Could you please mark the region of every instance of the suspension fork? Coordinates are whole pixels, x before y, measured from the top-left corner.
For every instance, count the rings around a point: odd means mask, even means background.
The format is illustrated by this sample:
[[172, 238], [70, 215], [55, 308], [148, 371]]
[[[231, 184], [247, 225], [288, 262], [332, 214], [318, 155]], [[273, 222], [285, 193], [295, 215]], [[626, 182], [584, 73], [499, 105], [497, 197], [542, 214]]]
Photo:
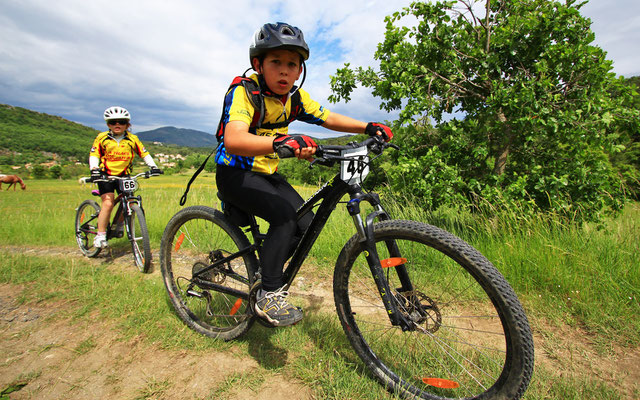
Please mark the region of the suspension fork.
[[136, 203], [144, 213], [142, 206], [142, 200], [140, 196], [126, 196], [123, 194], [121, 194], [118, 211], [119, 211], [121, 215], [116, 215], [113, 220], [115, 225], [117, 226], [119, 217], [121, 217], [127, 234], [128, 239], [131, 240], [132, 238], [131, 225], [130, 227], [132, 213], [131, 208], [131, 204]]
[[[351, 199], [347, 204], [347, 209], [353, 220], [371, 272], [380, 294], [381, 298], [390, 318], [392, 325], [399, 326], [404, 330], [411, 330], [411, 324], [398, 310], [398, 304], [393, 294], [393, 292], [386, 277], [377, 251], [373, 229], [373, 223], [376, 218], [383, 220], [390, 219], [389, 215], [382, 208], [380, 204], [379, 197], [376, 193], [363, 194], [362, 192], [351, 193]], [[411, 290], [412, 286], [407, 273], [405, 265], [396, 265], [395, 269], [402, 284], [401, 291]], [[364, 200], [369, 202], [376, 210], [372, 212], [366, 217], [366, 225], [360, 214], [360, 202]], [[391, 256], [394, 257], [400, 257], [400, 252], [396, 242], [392, 240], [385, 242]]]

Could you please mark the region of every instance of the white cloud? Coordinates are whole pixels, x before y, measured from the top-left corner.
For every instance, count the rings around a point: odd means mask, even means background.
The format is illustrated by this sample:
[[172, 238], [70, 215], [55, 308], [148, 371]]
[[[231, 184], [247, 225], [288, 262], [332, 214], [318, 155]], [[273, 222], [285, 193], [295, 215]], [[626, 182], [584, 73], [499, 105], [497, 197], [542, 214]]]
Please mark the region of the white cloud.
[[[254, 30], [265, 22], [285, 21], [301, 27], [311, 48], [308, 76], [304, 86], [314, 98], [333, 110], [364, 120], [380, 120], [391, 118], [377, 106], [381, 103], [366, 89], [356, 89], [349, 104], [330, 104], [326, 100], [329, 94], [329, 77], [347, 61], [353, 65], [374, 66], [373, 53], [384, 36], [384, 17], [408, 5], [410, 1], [366, 0], [286, 1], [276, 0], [223, 2], [203, 0], [178, 1], [126, 0], [64, 0], [56, 2], [40, 0], [4, 0], [0, 14], [0, 102], [54, 114], [102, 129], [101, 113], [106, 107], [116, 104], [126, 105], [132, 113], [137, 131], [168, 125], [212, 131], [218, 122], [223, 93], [233, 76], [240, 74], [248, 67], [248, 46]], [[627, 0], [603, 3], [593, 0], [584, 9], [585, 14], [593, 19], [596, 42], [608, 51], [616, 72], [627, 76], [640, 75], [638, 55], [632, 46], [640, 40], [640, 12], [637, 0]]]

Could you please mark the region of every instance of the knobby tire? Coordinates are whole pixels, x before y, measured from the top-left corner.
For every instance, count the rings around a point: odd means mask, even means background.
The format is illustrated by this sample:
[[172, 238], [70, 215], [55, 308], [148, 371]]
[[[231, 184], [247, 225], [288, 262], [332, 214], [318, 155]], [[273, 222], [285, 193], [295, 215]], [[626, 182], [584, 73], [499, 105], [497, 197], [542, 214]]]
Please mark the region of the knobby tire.
[[253, 284], [258, 266], [258, 261], [255, 253], [251, 252], [208, 270], [204, 270], [216, 261], [251, 245], [241, 229], [227, 221], [222, 212], [206, 206], [192, 206], [179, 211], [168, 223], [162, 236], [160, 259], [162, 276], [172, 304], [179, 318], [191, 328], [204, 335], [225, 340], [232, 340], [246, 333], [255, 321], [247, 296], [238, 296], [211, 288], [212, 285], [247, 294]]
[[143, 209], [137, 204], [131, 204], [130, 207], [132, 212], [128, 219], [129, 239], [131, 242], [134, 261], [139, 270], [144, 273], [151, 272], [152, 260], [152, 254], [151, 250], [148, 230]]
[[77, 209], [75, 220], [75, 228], [76, 240], [80, 249], [85, 256], [90, 257], [95, 257], [100, 253], [101, 249], [93, 246], [93, 242], [97, 232], [97, 216], [100, 211], [100, 207], [95, 200], [84, 200]]
[[[359, 237], [355, 236], [345, 245], [338, 259], [334, 275], [334, 297], [340, 321], [347, 336], [356, 352], [375, 377], [391, 392], [408, 398], [437, 399], [519, 399], [527, 388], [532, 374], [534, 362], [532, 334], [524, 311], [513, 290], [497, 269], [480, 253], [462, 240], [436, 227], [413, 221], [390, 220], [374, 224], [376, 247], [381, 259], [391, 259], [390, 265], [383, 269], [400, 312], [414, 324], [414, 328], [403, 332], [400, 326], [392, 326], [364, 255]], [[403, 263], [414, 290], [401, 289], [397, 263]], [[394, 244], [401, 254], [395, 254]]]

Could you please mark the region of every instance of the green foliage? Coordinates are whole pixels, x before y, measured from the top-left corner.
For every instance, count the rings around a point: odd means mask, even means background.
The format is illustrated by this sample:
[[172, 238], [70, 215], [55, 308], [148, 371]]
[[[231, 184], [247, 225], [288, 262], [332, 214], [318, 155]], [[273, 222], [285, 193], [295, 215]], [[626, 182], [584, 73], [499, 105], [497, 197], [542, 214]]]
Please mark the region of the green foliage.
[[55, 165], [48, 169], [48, 175], [53, 179], [60, 179], [62, 175], [62, 167], [59, 165]]
[[35, 165], [32, 169], [31, 173], [32, 171], [33, 178], [38, 179], [42, 179], [46, 177], [47, 173], [47, 171], [43, 166], [39, 165]]
[[[332, 101], [347, 100], [358, 82], [368, 87], [383, 100], [382, 107], [388, 110], [401, 109], [399, 124], [416, 126], [401, 134], [407, 157], [397, 159], [389, 171], [393, 184], [419, 196], [426, 206], [473, 204], [480, 199], [494, 201], [500, 199], [528, 204], [534, 209], [563, 214], [578, 219], [598, 219], [603, 211], [618, 211], [624, 203], [629, 183], [637, 173], [628, 158], [614, 156], [626, 150], [632, 135], [637, 135], [639, 110], [631, 106], [639, 100], [636, 91], [611, 72], [612, 64], [602, 49], [591, 44], [594, 38], [589, 19], [582, 17], [579, 10], [584, 3], [535, 0], [486, 1], [480, 13], [472, 1], [417, 2], [387, 18], [385, 40], [379, 44], [375, 57], [380, 63], [380, 71], [346, 65], [332, 77]], [[436, 121], [438, 129], [425, 133], [425, 120], [430, 117]], [[620, 171], [628, 168], [628, 180], [622, 180]], [[414, 17], [416, 22], [403, 27], [402, 22]], [[409, 136], [417, 131], [419, 140], [409, 140]], [[409, 142], [419, 149], [407, 149]]]

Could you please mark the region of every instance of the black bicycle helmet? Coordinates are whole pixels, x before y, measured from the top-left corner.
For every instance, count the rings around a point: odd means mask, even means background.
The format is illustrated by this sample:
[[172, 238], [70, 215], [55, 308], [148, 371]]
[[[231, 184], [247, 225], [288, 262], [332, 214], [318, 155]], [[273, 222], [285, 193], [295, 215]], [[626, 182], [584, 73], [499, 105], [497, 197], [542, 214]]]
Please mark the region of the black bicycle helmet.
[[268, 23], [264, 25], [255, 32], [249, 51], [251, 63], [254, 57], [259, 57], [259, 56], [269, 50], [281, 48], [293, 50], [301, 54], [303, 61], [309, 59], [309, 48], [304, 39], [302, 31], [296, 27], [290, 25], [286, 23], [279, 22], [277, 23]]

